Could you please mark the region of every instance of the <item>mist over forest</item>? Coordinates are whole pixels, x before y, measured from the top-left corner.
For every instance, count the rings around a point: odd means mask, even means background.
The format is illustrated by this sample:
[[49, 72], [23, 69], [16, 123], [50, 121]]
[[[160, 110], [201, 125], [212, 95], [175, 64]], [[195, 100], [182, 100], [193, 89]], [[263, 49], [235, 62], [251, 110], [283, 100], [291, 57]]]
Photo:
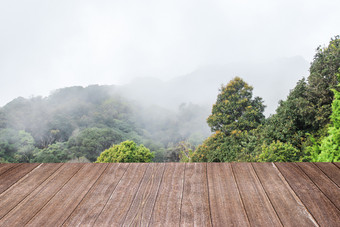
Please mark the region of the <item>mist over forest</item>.
[[[291, 83], [290, 71], [304, 70], [304, 65], [300, 58], [289, 59], [272, 66], [266, 71], [262, 71], [263, 77], [256, 76], [257, 80], [253, 81], [257, 89], [245, 79], [237, 76], [231, 77], [224, 75], [228, 69], [231, 75], [234, 70], [242, 72], [237, 66], [227, 68], [205, 68], [188, 75], [176, 78], [165, 82], [154, 78], [140, 78], [127, 85], [91, 85], [86, 87], [78, 86], [62, 88], [54, 91], [47, 97], [16, 98], [0, 108], [0, 162], [91, 162], [108, 160], [112, 161], [197, 162], [264, 161], [340, 161], [340, 145], [336, 136], [339, 132], [340, 106], [340, 93], [338, 85], [340, 78], [340, 40], [337, 36], [332, 38], [328, 46], [318, 47], [313, 61], [310, 65], [308, 78], [300, 77], [285, 99], [280, 100], [274, 114], [266, 115], [266, 101], [257, 94], [265, 94], [273, 81], [260, 80], [273, 73], [282, 77], [282, 81], [275, 81], [284, 87], [284, 83]], [[263, 67], [249, 68], [248, 73], [259, 73]], [[287, 69], [285, 64], [292, 65], [290, 61], [296, 61], [295, 68]]]

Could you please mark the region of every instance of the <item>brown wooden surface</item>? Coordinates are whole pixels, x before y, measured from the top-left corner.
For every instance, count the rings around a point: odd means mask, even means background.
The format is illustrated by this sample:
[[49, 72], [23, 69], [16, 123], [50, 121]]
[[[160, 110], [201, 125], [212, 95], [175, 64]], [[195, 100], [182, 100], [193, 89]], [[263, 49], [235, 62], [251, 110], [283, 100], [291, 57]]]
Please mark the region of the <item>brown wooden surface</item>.
[[336, 165], [339, 169], [340, 167], [340, 162], [337, 162], [332, 164]]
[[157, 199], [154, 208], [150, 224], [152, 226], [179, 226], [180, 222], [181, 203], [183, 191], [184, 174], [185, 164], [183, 163], [170, 163], [166, 164], [161, 185], [159, 190]]
[[65, 164], [0, 164], [0, 187], [3, 191], [0, 195], [0, 226], [165, 226], [316, 226], [339, 226], [340, 221], [339, 200], [340, 196], [339, 181], [339, 168], [337, 163], [194, 163], [95, 164], [67, 163]]
[[125, 217], [138, 190], [141, 182], [149, 164], [143, 163], [142, 164], [136, 163], [131, 163], [126, 173], [117, 186], [117, 187], [105, 206], [98, 218], [96, 219], [95, 226], [119, 226], [124, 224]]
[[69, 217], [78, 204], [86, 194], [91, 187], [94, 183], [100, 176], [104, 170], [107, 166], [107, 164], [96, 164], [92, 165], [86, 165], [82, 168], [72, 177], [70, 181], [66, 183], [63, 187], [27, 224], [29, 226], [59, 226], [63, 224], [65, 220]]
[[261, 226], [281, 226], [281, 223], [264, 190], [261, 184], [256, 175], [251, 163], [232, 163], [232, 167], [235, 177], [244, 205], [249, 221], [252, 225]]
[[19, 167], [20, 165], [21, 164], [11, 163], [7, 163], [3, 164], [0, 164], [0, 175], [1, 175], [5, 172], [14, 167]]
[[187, 163], [186, 165], [185, 172], [182, 203], [181, 214], [181, 225], [186, 226], [186, 225], [203, 226], [211, 226], [211, 222], [209, 202], [208, 192], [207, 177], [207, 163]]
[[52, 176], [37, 188], [4, 217], [0, 221], [0, 226], [23, 226], [35, 216], [54, 195], [75, 175], [84, 164], [64, 164], [61, 168], [56, 171]]
[[137, 226], [146, 226], [149, 224], [153, 210], [154, 206], [156, 200], [163, 175], [164, 171], [164, 164], [151, 163], [145, 174], [138, 191], [125, 218], [124, 224], [128, 225]]
[[6, 191], [0, 195], [0, 218], [1, 218], [17, 205], [21, 201], [43, 182], [54, 172], [63, 164], [48, 163], [50, 164], [43, 164], [32, 171], [13, 185], [11, 190]]
[[299, 168], [298, 164], [292, 163], [275, 163], [275, 164], [288, 182], [290, 186], [301, 200], [318, 223], [322, 226], [339, 226], [340, 220], [340, 212], [330, 200], [324, 195], [310, 178]]
[[298, 165], [303, 171], [314, 183], [333, 203], [339, 210], [340, 208], [340, 196], [336, 194], [339, 192], [339, 188], [334, 182], [330, 181], [328, 177], [316, 166], [312, 163], [301, 163]]
[[209, 193], [211, 212], [213, 224], [215, 226], [248, 226], [250, 225], [246, 214], [243, 205], [236, 183], [235, 179], [231, 170], [231, 163], [208, 163], [207, 170], [208, 175]]
[[89, 226], [93, 225], [96, 219], [99, 215], [102, 210], [113, 192], [128, 168], [130, 164], [124, 163], [114, 165], [109, 165], [108, 167], [101, 176], [96, 183], [73, 212], [72, 214], [64, 224], [64, 226]]
[[340, 169], [336, 166], [329, 163], [313, 163], [318, 167], [339, 187], [340, 187]]
[[284, 226], [317, 226], [316, 222], [302, 204], [301, 202], [289, 186], [286, 181], [273, 163], [257, 163], [252, 165], [271, 202], [281, 221]]
[[10, 187], [19, 180], [39, 165], [40, 164], [34, 163], [36, 164], [30, 164], [26, 163], [21, 165], [17, 168], [12, 168], [7, 171], [0, 176], [0, 194], [7, 190]]

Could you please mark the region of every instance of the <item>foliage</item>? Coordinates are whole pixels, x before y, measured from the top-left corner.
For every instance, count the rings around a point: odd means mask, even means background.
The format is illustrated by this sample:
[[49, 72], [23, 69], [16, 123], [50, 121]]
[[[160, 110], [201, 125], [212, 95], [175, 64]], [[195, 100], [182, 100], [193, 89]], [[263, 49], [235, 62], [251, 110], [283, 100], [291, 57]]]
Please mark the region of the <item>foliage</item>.
[[303, 79], [298, 82], [296, 86], [290, 93], [285, 101], [280, 101], [279, 106], [276, 111], [276, 114], [268, 118], [264, 126], [261, 131], [263, 140], [269, 145], [272, 141], [290, 142], [294, 147], [300, 148], [305, 139], [305, 133], [313, 131], [312, 125], [314, 117], [310, 110], [311, 106], [307, 99], [305, 95], [307, 90], [307, 82]]
[[312, 161], [325, 162], [339, 162], [340, 160], [340, 92], [334, 89], [333, 91], [335, 97], [332, 104], [332, 111], [331, 118], [332, 124], [329, 126], [328, 131], [328, 136], [324, 137], [321, 141], [321, 143], [319, 147], [315, 141], [314, 142], [314, 146], [312, 147], [313, 151], [312, 156]]
[[81, 157], [85, 157], [92, 162], [96, 160], [100, 153], [114, 144], [118, 143], [123, 141], [123, 137], [120, 133], [113, 129], [109, 128], [88, 128], [83, 130], [78, 133], [74, 133], [74, 135], [69, 139], [68, 146], [71, 153], [77, 158]]
[[[319, 47], [310, 68], [310, 74], [307, 80], [303, 79], [299, 81], [295, 87], [290, 93], [285, 101], [281, 101], [275, 115], [268, 118], [261, 132], [261, 136], [264, 143], [269, 144], [273, 141], [279, 141], [290, 144], [299, 150], [298, 155], [303, 161], [307, 161], [311, 159], [315, 160], [315, 151], [318, 155], [318, 147], [317, 143], [321, 143], [321, 139], [325, 134], [327, 126], [330, 122], [329, 117], [332, 112], [331, 105], [333, 97], [331, 89], [336, 87], [338, 83], [336, 75], [340, 69], [340, 41], [339, 36], [337, 36], [324, 48]], [[307, 156], [312, 154], [312, 158]]]
[[313, 124], [314, 128], [319, 129], [325, 127], [329, 122], [329, 117], [331, 114], [331, 104], [333, 100], [333, 95], [331, 89], [337, 89], [339, 92], [339, 89], [336, 85], [338, 84], [337, 75], [340, 71], [340, 36], [336, 36], [332, 38], [328, 46], [323, 48], [319, 46], [315, 55], [312, 63], [310, 69], [310, 74], [308, 78], [308, 101], [313, 104], [309, 110], [315, 116], [313, 120]]
[[274, 141], [270, 144], [268, 145], [263, 143], [262, 148], [262, 152], [259, 156], [258, 161], [263, 162], [295, 162], [300, 160], [300, 158], [298, 154], [299, 150], [295, 148], [292, 144], [288, 143], [284, 143], [279, 141]]
[[204, 141], [205, 142], [201, 145], [192, 153], [191, 160], [195, 162], [228, 162], [237, 161], [241, 162], [250, 161], [255, 161], [257, 156], [259, 152], [258, 148], [259, 138], [259, 134], [257, 129], [249, 131], [238, 131], [229, 136], [225, 136], [222, 132], [218, 131]]
[[22, 130], [18, 131], [11, 129], [1, 129], [0, 132], [0, 157], [2, 158], [2, 162], [30, 162], [33, 156], [34, 144], [34, 140], [32, 136], [28, 133]]
[[235, 77], [234, 79], [229, 82], [226, 86], [222, 86], [218, 95], [217, 100], [212, 109], [212, 113], [207, 120], [208, 125], [210, 126], [212, 131], [220, 131], [227, 136], [231, 135], [233, 131], [248, 131], [256, 128], [262, 123], [265, 118], [263, 112], [265, 107], [261, 98], [258, 97], [252, 98], [252, 92], [253, 88], [250, 86], [239, 77]]
[[191, 162], [191, 157], [195, 148], [189, 141], [182, 141], [178, 143], [174, 146], [173, 156], [175, 156], [174, 154], [176, 154], [176, 159], [177, 163], [178, 161], [183, 162]]
[[254, 159], [256, 151], [257, 137], [255, 131], [265, 120], [263, 113], [265, 107], [261, 98], [257, 97], [253, 98], [252, 93], [253, 88], [250, 86], [240, 78], [236, 77], [227, 84], [227, 86], [222, 86], [216, 102], [212, 109], [212, 113], [207, 120], [208, 124], [215, 133], [204, 141], [191, 156], [189, 160], [194, 161], [223, 162], [238, 161], [250, 161]]
[[154, 156], [155, 155], [149, 151], [151, 150], [147, 149], [144, 145], [141, 145], [137, 146], [135, 142], [131, 141], [124, 141], [118, 145], [114, 145], [108, 149], [107, 149], [101, 153], [96, 162], [99, 163], [106, 163], [127, 162], [151, 162], [151, 161]]
[[65, 162], [71, 159], [71, 155], [68, 150], [68, 146], [66, 142], [58, 142], [48, 146], [47, 148], [41, 149], [36, 149], [34, 152], [34, 157], [32, 161], [32, 162], [43, 163], [54, 163]]

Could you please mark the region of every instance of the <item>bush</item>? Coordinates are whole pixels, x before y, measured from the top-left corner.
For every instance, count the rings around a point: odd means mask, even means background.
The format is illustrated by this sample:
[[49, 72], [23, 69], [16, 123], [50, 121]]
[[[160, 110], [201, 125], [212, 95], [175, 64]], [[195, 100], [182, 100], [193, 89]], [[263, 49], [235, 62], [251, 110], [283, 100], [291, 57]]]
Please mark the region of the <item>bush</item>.
[[108, 149], [104, 150], [97, 159], [96, 163], [107, 163], [128, 162], [151, 162], [151, 161], [154, 156], [155, 155], [149, 151], [151, 150], [147, 149], [144, 145], [137, 146], [135, 142], [126, 140], [118, 145], [114, 145]]
[[270, 145], [264, 144], [262, 146], [262, 152], [259, 156], [258, 162], [259, 161], [264, 162], [294, 162], [299, 161], [299, 150], [289, 143], [283, 143], [279, 141], [273, 141]]

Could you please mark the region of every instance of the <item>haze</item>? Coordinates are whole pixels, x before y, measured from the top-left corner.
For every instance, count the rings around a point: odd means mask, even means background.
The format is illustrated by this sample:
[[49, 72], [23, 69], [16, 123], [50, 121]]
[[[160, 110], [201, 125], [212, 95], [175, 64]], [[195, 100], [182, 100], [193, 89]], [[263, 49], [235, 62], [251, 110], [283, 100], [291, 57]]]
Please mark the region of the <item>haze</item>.
[[[340, 34], [340, 0], [307, 1], [287, 0], [272, 1], [268, 0], [252, 1], [248, 0], [236, 1], [209, 0], [205, 1], [190, 0], [154, 1], [60, 1], [13, 1], [0, 1], [0, 91], [0, 107], [18, 96], [26, 97], [40, 95], [47, 96], [52, 90], [68, 86], [98, 84], [115, 84], [122, 85], [132, 83], [128, 87], [137, 89], [139, 85], [145, 84], [144, 92], [134, 92], [127, 90], [134, 99], [148, 99], [139, 94], [145, 94], [146, 90], [156, 88], [148, 83], [141, 83], [150, 79], [133, 79], [139, 77], [152, 77], [164, 84], [172, 84], [178, 80], [183, 87], [174, 99], [185, 102], [202, 102], [210, 103], [214, 101], [221, 83], [226, 83], [235, 76], [240, 76], [253, 86], [255, 95], [261, 96], [268, 107], [266, 113], [273, 113], [279, 99], [284, 99], [297, 81], [308, 74], [308, 68], [318, 45], [327, 45], [331, 37]], [[157, 95], [157, 88], [149, 97]], [[206, 95], [201, 89], [207, 89]]]

